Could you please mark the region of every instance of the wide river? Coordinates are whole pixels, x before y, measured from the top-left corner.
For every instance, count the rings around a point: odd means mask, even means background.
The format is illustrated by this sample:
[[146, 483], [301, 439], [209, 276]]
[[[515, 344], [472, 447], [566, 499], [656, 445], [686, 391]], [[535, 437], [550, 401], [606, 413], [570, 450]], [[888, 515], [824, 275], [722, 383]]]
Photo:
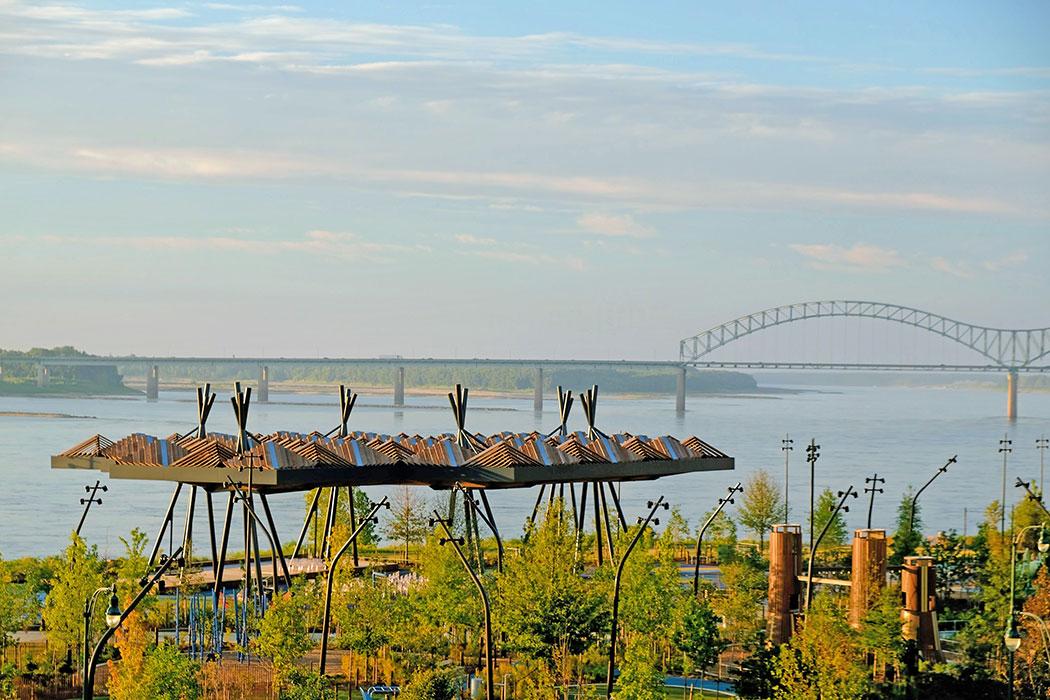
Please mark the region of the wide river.
[[[631, 521], [648, 499], [664, 494], [694, 525], [729, 485], [765, 467], [783, 482], [781, 439], [788, 432], [795, 441], [791, 457], [790, 502], [793, 523], [802, 521], [808, 506], [808, 468], [804, 460], [806, 442], [814, 436], [822, 449], [816, 468], [816, 488], [864, 488], [864, 478], [875, 472], [886, 478], [885, 493], [875, 499], [873, 526], [892, 529], [900, 494], [910, 484], [920, 486], [954, 453], [959, 459], [921, 498], [925, 531], [967, 528], [972, 534], [989, 502], [999, 497], [1001, 486], [1000, 440], [1006, 432], [1014, 442], [1008, 468], [1008, 499], [1012, 504], [1024, 493], [1012, 486], [1015, 476], [1039, 479], [1038, 437], [1050, 433], [1050, 393], [1021, 394], [1019, 421], [1004, 419], [1005, 392], [963, 389], [830, 387], [818, 392], [749, 396], [690, 396], [685, 417], [675, 415], [672, 396], [638, 400], [604, 396], [599, 403], [597, 426], [604, 430], [684, 437], [694, 433], [736, 458], [737, 471], [686, 475], [653, 482], [628, 483], [622, 486], [623, 505]], [[156, 403], [137, 398], [0, 398], [0, 555], [6, 558], [56, 553], [64, 547], [80, 516], [85, 484], [94, 483], [96, 472], [51, 470], [48, 458], [98, 432], [114, 440], [133, 432], [165, 435], [194, 427], [196, 409], [189, 392], [163, 392]], [[119, 539], [136, 526], [155, 534], [173, 487], [167, 483], [102, 479], [110, 488], [91, 512], [82, 534], [106, 556], [123, 552]], [[390, 433], [438, 433], [454, 428], [451, 411], [444, 397], [409, 397], [406, 410], [394, 412], [388, 396], [362, 396], [351, 418], [351, 428]], [[253, 432], [329, 430], [337, 421], [336, 391], [328, 395], [271, 394], [271, 404], [252, 404], [249, 426]], [[531, 399], [489, 399], [471, 396], [466, 427], [479, 432], [550, 430], [556, 425], [556, 403], [548, 401], [542, 417], [533, 413]], [[536, 491], [497, 492], [490, 498], [503, 533], [517, 532], [532, 506]], [[271, 503], [283, 541], [293, 540], [298, 532], [305, 507], [301, 494], [276, 495]], [[223, 387], [208, 425], [214, 431], [233, 432], [233, 412]], [[865, 527], [868, 506], [864, 494], [852, 504], [846, 519], [851, 527]], [[65, 418], [8, 415], [15, 412], [68, 414]], [[582, 414], [576, 405], [570, 428], [582, 427]], [[377, 487], [367, 489], [374, 497], [387, 491]], [[195, 531], [207, 526], [200, 512]]]

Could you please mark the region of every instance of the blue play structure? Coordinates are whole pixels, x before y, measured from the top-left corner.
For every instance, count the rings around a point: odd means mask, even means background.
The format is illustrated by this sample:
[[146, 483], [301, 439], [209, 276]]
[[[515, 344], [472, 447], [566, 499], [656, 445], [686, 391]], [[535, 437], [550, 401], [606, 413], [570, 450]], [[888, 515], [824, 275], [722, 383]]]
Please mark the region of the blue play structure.
[[386, 700], [397, 697], [400, 693], [400, 688], [397, 686], [378, 685], [366, 688], [359, 689], [362, 695], [362, 700]]
[[254, 594], [246, 607], [241, 592], [234, 588], [225, 588], [218, 596], [212, 591], [184, 593], [178, 588], [174, 594], [174, 636], [179, 645], [185, 640], [189, 657], [204, 661], [210, 658], [221, 659], [227, 627], [227, 608], [232, 606], [233, 630], [238, 659], [242, 661], [246, 658], [244, 652], [249, 642], [254, 618], [265, 614], [268, 604], [266, 595]]

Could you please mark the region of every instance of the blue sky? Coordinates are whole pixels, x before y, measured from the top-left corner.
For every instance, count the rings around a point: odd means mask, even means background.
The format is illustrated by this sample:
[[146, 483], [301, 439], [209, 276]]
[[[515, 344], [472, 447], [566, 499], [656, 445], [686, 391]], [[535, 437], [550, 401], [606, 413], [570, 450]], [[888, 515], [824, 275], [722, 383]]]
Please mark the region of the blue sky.
[[102, 353], [504, 356], [672, 358], [680, 338], [750, 311], [808, 299], [865, 298], [917, 306], [972, 322], [1008, 326], [1046, 326], [1050, 245], [1050, 7], [1045, 3], [373, 3], [34, 3], [0, 0], [0, 293], [5, 303], [0, 348], [71, 343]]

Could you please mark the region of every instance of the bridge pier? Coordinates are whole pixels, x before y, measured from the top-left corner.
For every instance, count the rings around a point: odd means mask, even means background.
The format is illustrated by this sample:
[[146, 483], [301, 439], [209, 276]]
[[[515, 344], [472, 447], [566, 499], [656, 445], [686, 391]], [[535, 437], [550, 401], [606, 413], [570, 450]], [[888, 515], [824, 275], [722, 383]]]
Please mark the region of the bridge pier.
[[538, 413], [542, 413], [543, 409], [543, 367], [537, 367], [534, 371], [534, 381], [533, 379], [534, 389], [533, 404], [534, 412]]
[[1009, 369], [1007, 376], [1007, 418], [1014, 421], [1018, 416], [1017, 408], [1018, 394], [1018, 373], [1016, 369]]
[[159, 367], [156, 365], [152, 365], [147, 373], [146, 382], [146, 396], [147, 400], [157, 400], [159, 395]]
[[395, 407], [403, 407], [405, 404], [405, 369], [402, 365], [395, 369], [394, 378], [394, 398], [393, 402]]
[[682, 366], [678, 369], [677, 379], [676, 396], [676, 412], [681, 415], [685, 413], [686, 376], [687, 368], [688, 367]]
[[258, 401], [261, 403], [269, 403], [269, 379], [268, 366], [263, 365], [260, 369], [260, 373], [258, 387]]
[[49, 371], [48, 367], [40, 363], [37, 367], [37, 377], [36, 379], [37, 387], [42, 388], [49, 385]]

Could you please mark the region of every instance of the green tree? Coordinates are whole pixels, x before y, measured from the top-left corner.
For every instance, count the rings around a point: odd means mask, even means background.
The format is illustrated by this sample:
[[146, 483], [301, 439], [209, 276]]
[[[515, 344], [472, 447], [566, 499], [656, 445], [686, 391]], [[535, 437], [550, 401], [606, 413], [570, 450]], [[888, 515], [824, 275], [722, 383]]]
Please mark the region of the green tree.
[[[102, 585], [103, 562], [98, 557], [96, 546], [88, 547], [77, 534], [72, 534], [69, 545], [66, 549], [59, 565], [56, 569], [51, 589], [47, 596], [43, 611], [43, 619], [47, 629], [49, 642], [69, 649], [77, 647], [82, 641], [84, 622], [83, 613], [86, 600]], [[95, 614], [92, 623], [92, 637], [96, 636], [104, 623], [102, 614]]]
[[4, 649], [10, 641], [12, 633], [24, 629], [36, 607], [31, 588], [27, 584], [14, 582], [8, 565], [0, 558], [0, 652]]
[[505, 633], [508, 647], [527, 657], [542, 659], [552, 664], [558, 659], [566, 660], [569, 655], [581, 653], [597, 640], [607, 637], [609, 628], [608, 589], [608, 568], [603, 569], [603, 574], [588, 581], [581, 577], [576, 566], [575, 534], [568, 523], [572, 519], [555, 507], [549, 510], [517, 557], [506, 562], [504, 575], [499, 579], [497, 591], [498, 611], [497, 622]]
[[750, 653], [741, 663], [740, 670], [734, 685], [739, 697], [745, 700], [768, 700], [777, 696], [779, 675], [780, 671], [778, 659], [780, 649], [759, 641], [750, 649]]
[[847, 533], [847, 527], [842, 511], [835, 512], [839, 499], [830, 489], [825, 488], [819, 496], [815, 506], [814, 529], [815, 536], [819, 536], [823, 528], [828, 524], [828, 529], [821, 541], [818, 551], [827, 552], [841, 547], [846, 543]]
[[408, 561], [410, 544], [423, 542], [430, 531], [429, 517], [425, 511], [426, 503], [411, 487], [403, 486], [396, 493], [391, 509], [391, 518], [386, 527], [386, 534], [390, 539], [403, 543], [404, 562]]
[[413, 675], [410, 681], [400, 696], [401, 700], [456, 700], [459, 696], [459, 674], [450, 669], [425, 669]]
[[[149, 539], [146, 533], [135, 527], [130, 533], [128, 538], [119, 538], [125, 550], [124, 556], [117, 563], [117, 581], [118, 595], [121, 601], [126, 604], [141, 590], [140, 580], [149, 573], [148, 559], [145, 554]], [[148, 596], [139, 605], [137, 609], [144, 612], [150, 608], [155, 600], [154, 596]]]
[[968, 542], [954, 530], [940, 533], [925, 544], [925, 552], [935, 559], [937, 571], [938, 594], [946, 600], [951, 598], [953, 589], [971, 584], [976, 580], [981, 564], [981, 557], [972, 544]]
[[285, 686], [279, 694], [279, 700], [316, 700], [327, 697], [327, 693], [331, 690], [331, 685], [328, 680], [317, 671], [296, 668], [289, 671], [285, 680]]
[[620, 668], [620, 674], [612, 697], [618, 700], [661, 700], [664, 696], [663, 684], [664, 676], [657, 666], [657, 659], [651, 647], [651, 641], [643, 637], [637, 637], [627, 645]]
[[[736, 522], [723, 509], [713, 519], [705, 532], [702, 544], [705, 548], [713, 546], [718, 556], [718, 561], [727, 560], [733, 558], [738, 538]], [[696, 536], [699, 536], [699, 530], [711, 516], [714, 509], [705, 513], [698, 522]]]
[[779, 658], [780, 678], [776, 697], [785, 700], [817, 700], [848, 699], [864, 697], [870, 685], [862, 651], [857, 643], [856, 633], [847, 623], [841, 606], [833, 596], [821, 593], [813, 600], [804, 623], [788, 643], [781, 646]]
[[984, 521], [979, 525], [978, 533], [974, 540], [974, 547], [981, 562], [977, 578], [978, 586], [977, 605], [968, 618], [967, 624], [958, 635], [963, 657], [962, 666], [980, 675], [986, 675], [992, 663], [1001, 661], [1004, 657], [1002, 638], [1010, 606], [1009, 595], [1009, 544], [999, 531], [1000, 506], [996, 499], [986, 508]]
[[313, 603], [303, 588], [295, 587], [273, 600], [259, 624], [259, 634], [253, 641], [257, 653], [270, 660], [274, 673], [274, 683], [276, 688], [282, 687], [288, 675], [296, 666], [304, 654], [314, 646], [310, 638], [308, 623]]
[[182, 653], [173, 642], [164, 641], [149, 651], [143, 667], [143, 674], [148, 694], [140, 697], [147, 697], [153, 700], [196, 700], [201, 697], [198, 675], [200, 671], [200, 664]]
[[688, 596], [684, 606], [684, 613], [674, 636], [675, 647], [685, 655], [694, 669], [699, 669], [702, 674], [705, 669], [717, 661], [721, 653], [729, 644], [722, 639], [719, 629], [720, 620], [706, 600]]
[[879, 592], [878, 596], [863, 617], [858, 637], [858, 642], [863, 650], [872, 656], [872, 667], [877, 671], [886, 667], [892, 667], [899, 673], [905, 647], [901, 623], [901, 595], [900, 588], [895, 586], [887, 586]]
[[146, 661], [153, 639], [153, 635], [146, 625], [140, 612], [136, 609], [126, 619], [123, 625], [115, 631], [114, 644], [120, 655], [119, 661], [111, 660], [107, 663], [110, 671], [108, 689], [112, 700], [138, 700], [151, 696], [148, 677], [145, 672]]
[[[678, 567], [673, 558], [673, 547], [666, 541], [663, 546], [655, 547], [652, 532], [647, 530], [625, 564], [621, 582], [621, 592], [619, 604], [619, 617], [623, 630], [651, 638], [669, 638], [674, 632], [675, 611], [683, 594]], [[635, 533], [637, 525], [622, 534], [617, 552], [624, 552]]]
[[923, 542], [922, 529], [921, 506], [916, 502], [914, 514], [914, 522], [910, 523], [911, 503], [915, 493], [913, 488], [910, 484], [898, 503], [896, 529], [892, 537], [892, 550], [889, 560], [890, 565], [898, 566], [902, 564], [905, 557], [913, 555]]
[[731, 643], [747, 645], [753, 644], [764, 628], [762, 616], [762, 602], [766, 597], [768, 590], [768, 579], [767, 568], [756, 552], [745, 555], [720, 564], [721, 576], [725, 589], [712, 597], [712, 607], [722, 619], [724, 626], [721, 634]]
[[758, 535], [761, 553], [764, 549], [764, 536], [771, 526], [784, 520], [784, 507], [780, 490], [774, 478], [769, 471], [762, 469], [752, 475], [745, 486], [738, 518], [741, 524]]

